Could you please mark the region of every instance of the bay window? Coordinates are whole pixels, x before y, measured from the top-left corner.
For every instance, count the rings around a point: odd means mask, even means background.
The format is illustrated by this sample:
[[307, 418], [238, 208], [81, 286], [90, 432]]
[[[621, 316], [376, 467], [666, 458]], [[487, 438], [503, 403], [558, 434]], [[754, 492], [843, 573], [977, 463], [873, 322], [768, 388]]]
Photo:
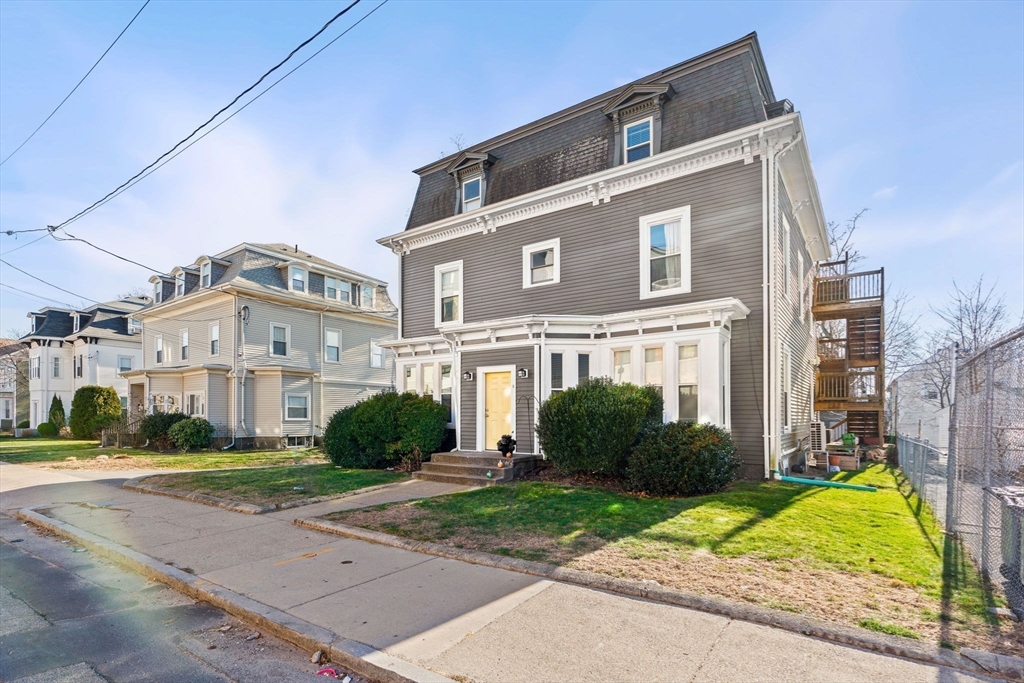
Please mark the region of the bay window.
[[678, 346], [678, 419], [682, 421], [697, 421], [699, 417], [698, 392], [698, 378], [699, 374], [698, 359], [698, 347], [695, 343]]
[[613, 352], [613, 379], [614, 383], [619, 384], [627, 383], [632, 381], [631, 360], [631, 350], [618, 350]]
[[654, 388], [661, 396], [663, 392], [663, 349], [659, 347], [657, 348], [648, 348], [644, 349], [644, 381], [645, 385]]

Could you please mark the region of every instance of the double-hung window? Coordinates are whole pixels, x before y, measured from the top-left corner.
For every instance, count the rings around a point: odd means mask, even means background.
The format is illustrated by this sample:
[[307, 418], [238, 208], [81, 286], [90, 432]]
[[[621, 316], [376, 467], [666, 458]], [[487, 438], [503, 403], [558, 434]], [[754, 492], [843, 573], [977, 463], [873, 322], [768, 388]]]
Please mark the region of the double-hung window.
[[783, 274], [783, 287], [785, 296], [791, 300], [791, 231], [789, 223], [785, 216], [783, 216], [783, 259], [784, 263]]
[[271, 323], [271, 336], [270, 353], [272, 356], [285, 357], [289, 357], [290, 337], [290, 326], [286, 325]]
[[219, 355], [219, 323], [212, 323], [210, 326], [210, 355], [215, 356]]
[[77, 357], [77, 369], [75, 375], [80, 378], [84, 376], [84, 359], [85, 359], [83, 354], [79, 354]]
[[191, 417], [198, 416], [205, 416], [205, 397], [203, 392], [186, 393], [183, 407], [185, 414]]
[[212, 264], [208, 261], [202, 264], [200, 268], [200, 286], [203, 288], [207, 288], [211, 286], [211, 280]]
[[289, 287], [291, 291], [302, 292], [306, 292], [307, 290], [306, 286], [307, 274], [306, 270], [300, 267], [294, 266], [289, 266]]
[[58, 379], [61, 377], [61, 359], [58, 357], [54, 357], [53, 360], [52, 374], [53, 378]]
[[162, 302], [163, 290], [163, 281], [157, 281], [154, 286], [154, 303], [158, 304]]
[[462, 202], [463, 212], [468, 212], [479, 208], [482, 204], [482, 176], [476, 176], [462, 182]]
[[437, 327], [447, 323], [461, 323], [463, 317], [461, 304], [463, 275], [463, 265], [461, 261], [435, 266], [435, 323]]
[[284, 419], [288, 420], [305, 420], [309, 418], [309, 394], [297, 394], [287, 393], [285, 397], [286, 414]]
[[422, 395], [432, 398], [434, 393], [434, 365], [429, 363], [422, 366]]
[[131, 356], [118, 356], [118, 370], [120, 373], [127, 372], [131, 371], [133, 363]]
[[613, 381], [617, 384], [632, 382], [631, 359], [631, 350], [619, 350], [613, 352]]
[[189, 332], [187, 328], [180, 331], [180, 342], [181, 350], [180, 359], [184, 361], [189, 359]]
[[663, 349], [659, 347], [644, 349], [644, 384], [655, 389], [659, 394], [663, 394]]
[[556, 283], [560, 282], [560, 265], [559, 261], [560, 239], [555, 239], [529, 245], [523, 247], [523, 288]]
[[155, 339], [155, 362], [158, 364], [162, 364], [164, 361], [164, 357], [163, 340], [162, 336], [157, 336]]
[[40, 379], [40, 357], [35, 357], [30, 360], [30, 379]]
[[385, 367], [384, 358], [384, 350], [377, 341], [371, 340], [370, 343], [370, 367], [375, 368], [381, 368]]
[[341, 331], [336, 329], [325, 329], [325, 358], [327, 362], [334, 363], [341, 363]]
[[452, 365], [443, 363], [440, 367], [440, 403], [447, 409], [447, 424], [453, 424], [452, 403]]
[[678, 209], [640, 217], [641, 262], [640, 266], [641, 280], [641, 298], [649, 298], [690, 292], [690, 206], [685, 206]]
[[374, 309], [375, 289], [371, 284], [364, 284], [359, 287], [360, 301], [359, 305], [364, 308]]
[[805, 283], [803, 254], [798, 251], [797, 258], [798, 295], [798, 302], [800, 321], [805, 322]]
[[688, 344], [678, 346], [678, 419], [682, 421], [697, 421], [699, 416], [698, 409], [698, 348], [696, 344]]
[[80, 328], [80, 316], [76, 314], [73, 317], [73, 333], [79, 332]]
[[127, 327], [128, 333], [132, 335], [139, 334], [142, 332], [142, 323], [139, 319], [135, 318], [128, 318]]
[[403, 391], [408, 392], [418, 393], [418, 386], [417, 366], [413, 365], [410, 365], [405, 367]]
[[563, 355], [561, 352], [551, 353], [551, 394], [560, 393], [564, 388], [564, 378]]
[[178, 273], [175, 277], [175, 292], [176, 296], [183, 296], [185, 292], [185, 277], [184, 273]]
[[332, 277], [325, 277], [325, 297], [329, 299], [339, 299], [340, 280]]
[[624, 145], [624, 156], [626, 164], [652, 155], [652, 119], [648, 119], [629, 125], [625, 126]]
[[782, 370], [783, 380], [782, 397], [782, 408], [783, 428], [786, 433], [792, 431], [792, 359], [790, 350], [784, 347], [782, 357], [783, 366]]
[[349, 282], [343, 281], [338, 281], [338, 299], [343, 302], [348, 303], [353, 303], [353, 297], [352, 286]]
[[586, 353], [577, 353], [577, 372], [578, 370], [577, 378], [579, 382], [590, 377], [590, 355]]

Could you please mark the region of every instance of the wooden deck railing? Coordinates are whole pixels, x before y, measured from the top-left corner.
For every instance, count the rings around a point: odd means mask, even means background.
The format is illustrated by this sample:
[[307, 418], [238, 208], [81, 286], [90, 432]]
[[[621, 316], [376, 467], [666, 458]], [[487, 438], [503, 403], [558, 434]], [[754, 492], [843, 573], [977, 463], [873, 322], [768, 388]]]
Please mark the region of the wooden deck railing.
[[817, 352], [821, 362], [845, 361], [847, 357], [847, 339], [819, 339], [817, 343]]
[[879, 270], [856, 273], [833, 275], [819, 275], [815, 280], [815, 288], [814, 305], [835, 304], [877, 300], [881, 302], [884, 291], [884, 268]]
[[815, 400], [828, 401], [839, 401], [873, 403], [881, 400], [881, 373], [876, 370], [862, 370], [852, 369], [848, 372], [824, 373], [819, 373], [816, 378]]

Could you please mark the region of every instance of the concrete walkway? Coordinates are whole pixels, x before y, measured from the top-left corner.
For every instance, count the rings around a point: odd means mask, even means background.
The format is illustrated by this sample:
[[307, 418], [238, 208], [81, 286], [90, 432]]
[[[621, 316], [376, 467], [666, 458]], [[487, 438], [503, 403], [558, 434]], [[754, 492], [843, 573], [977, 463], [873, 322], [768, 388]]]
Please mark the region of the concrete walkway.
[[492, 681], [861, 681], [899, 680], [903, 683], [983, 680], [959, 672], [820, 641], [788, 632], [705, 613], [544, 580], [520, 574], [314, 532], [290, 524], [295, 517], [441, 493], [458, 487], [430, 482], [410, 482], [397, 487], [308, 507], [257, 516], [244, 515], [165, 497], [133, 493], [114, 487], [135, 473], [115, 473], [117, 480], [91, 481], [87, 477], [0, 464], [0, 508], [7, 510], [52, 503], [46, 514], [193, 573], [209, 581], [413, 663], [461, 680]]

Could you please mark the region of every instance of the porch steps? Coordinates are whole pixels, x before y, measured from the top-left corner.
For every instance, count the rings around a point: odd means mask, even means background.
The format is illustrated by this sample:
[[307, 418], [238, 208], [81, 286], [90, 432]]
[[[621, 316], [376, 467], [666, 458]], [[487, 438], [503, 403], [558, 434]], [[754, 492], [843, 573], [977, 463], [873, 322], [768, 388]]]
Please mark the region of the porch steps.
[[[472, 486], [490, 486], [511, 481], [537, 468], [542, 459], [538, 455], [517, 455], [512, 458], [504, 458], [498, 453], [462, 452], [434, 453], [430, 461], [423, 464], [420, 471], [413, 473], [413, 477], [419, 479]], [[501, 469], [498, 466], [499, 459], [505, 465]], [[486, 476], [489, 471], [491, 476]]]

